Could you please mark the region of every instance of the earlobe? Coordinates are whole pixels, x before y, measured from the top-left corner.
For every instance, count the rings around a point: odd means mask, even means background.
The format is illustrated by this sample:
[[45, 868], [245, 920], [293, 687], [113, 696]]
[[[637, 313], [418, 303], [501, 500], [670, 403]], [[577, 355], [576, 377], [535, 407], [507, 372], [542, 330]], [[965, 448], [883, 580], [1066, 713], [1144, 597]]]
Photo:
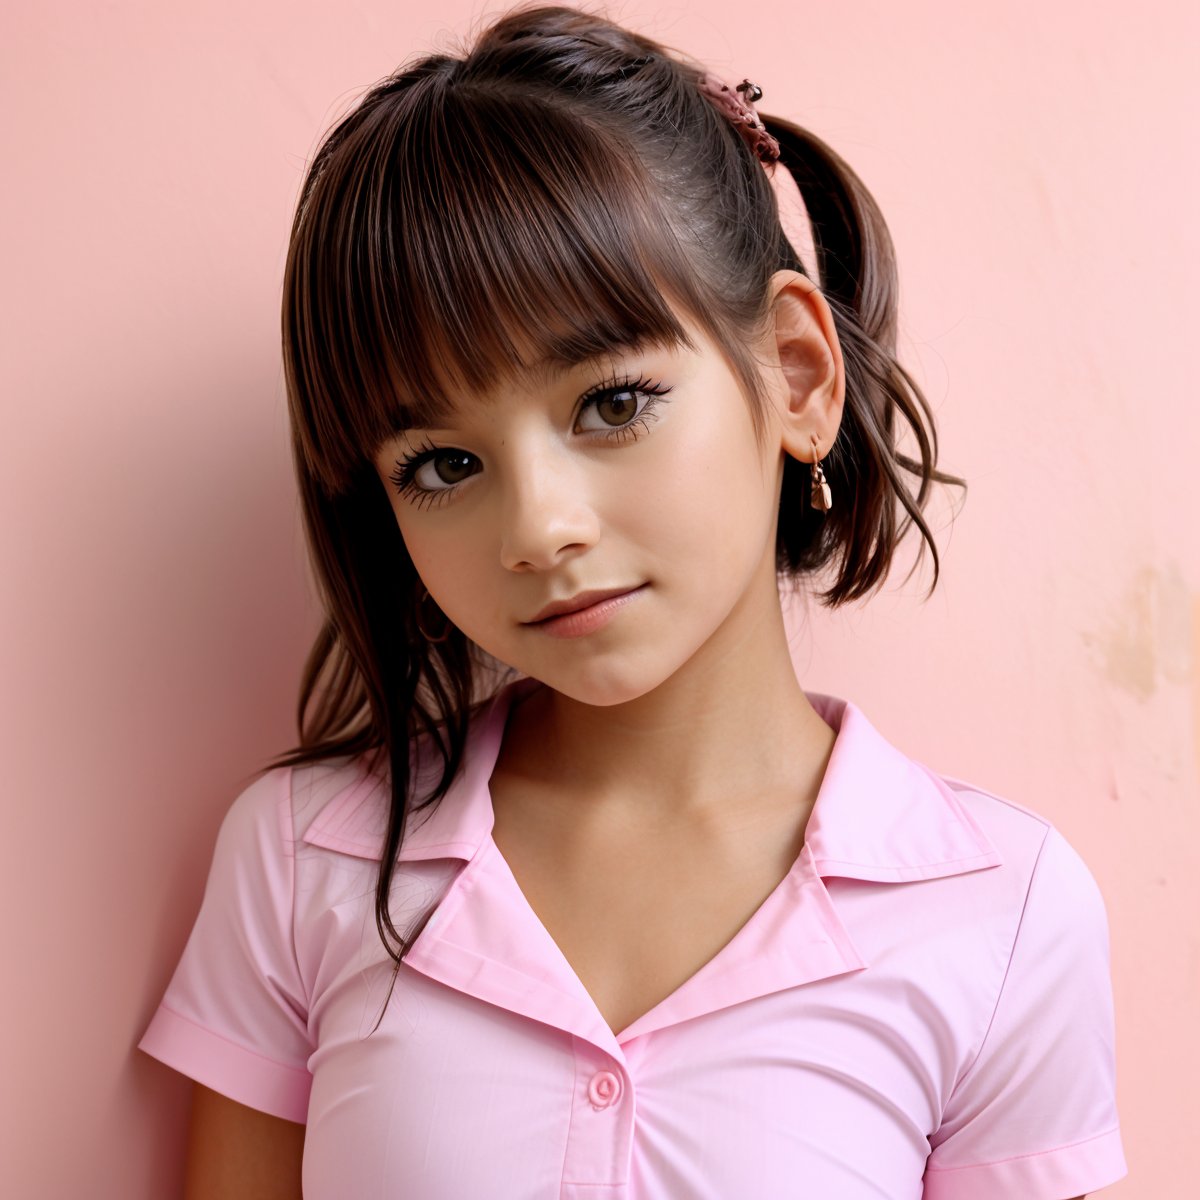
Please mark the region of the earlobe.
[[780, 408], [783, 448], [796, 460], [811, 462], [828, 453], [840, 425], [844, 401], [844, 364], [832, 311], [820, 289], [804, 275], [791, 270], [777, 272], [772, 281], [775, 342], [780, 366], [787, 388]]

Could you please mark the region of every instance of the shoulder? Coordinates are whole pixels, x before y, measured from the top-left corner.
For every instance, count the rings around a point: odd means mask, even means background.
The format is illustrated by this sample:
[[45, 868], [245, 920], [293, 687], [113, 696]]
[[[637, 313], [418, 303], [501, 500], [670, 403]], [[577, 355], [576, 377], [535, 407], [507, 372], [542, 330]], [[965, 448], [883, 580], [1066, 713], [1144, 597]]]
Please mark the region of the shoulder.
[[262, 771], [237, 792], [222, 818], [217, 837], [217, 850], [228, 852], [235, 846], [257, 845], [264, 848], [271, 843], [290, 855], [293, 842], [289, 772], [285, 768]]
[[321, 761], [266, 769], [243, 785], [228, 807], [220, 823], [216, 844], [217, 853], [227, 857], [294, 858], [311, 830], [327, 824], [336, 816], [340, 825], [356, 815], [360, 821], [366, 812], [373, 814], [372, 824], [377, 824], [386, 800], [383, 782], [369, 772], [360, 758], [342, 756]]
[[369, 771], [361, 757], [340, 756], [287, 768], [291, 821], [295, 839], [302, 842], [313, 825], [328, 819], [331, 813], [361, 808], [370, 801], [377, 805], [384, 801], [386, 785], [384, 781]]
[[1033, 808], [972, 782], [941, 773], [934, 773], [939, 780], [1001, 850], [1021, 848], [1036, 851], [1053, 827], [1052, 822], [1043, 814]]
[[1079, 851], [1050, 819], [1035, 809], [973, 783], [942, 774], [938, 777], [951, 791], [958, 802], [995, 845], [1021, 895], [1024, 910], [1029, 910], [1031, 901], [1038, 914], [1064, 923], [1086, 919], [1104, 919], [1104, 902], [1098, 882]]

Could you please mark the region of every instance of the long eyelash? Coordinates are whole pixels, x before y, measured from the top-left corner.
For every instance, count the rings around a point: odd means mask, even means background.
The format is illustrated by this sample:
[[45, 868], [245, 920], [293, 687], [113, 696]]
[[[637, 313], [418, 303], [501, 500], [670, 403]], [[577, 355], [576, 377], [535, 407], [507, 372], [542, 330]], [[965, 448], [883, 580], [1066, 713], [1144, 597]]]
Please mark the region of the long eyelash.
[[431, 458], [442, 450], [425, 440], [413, 453], [397, 461], [389, 479], [394, 485], [398, 493], [403, 496], [410, 491], [414, 493], [413, 502], [419, 507], [426, 507], [438, 503], [444, 498], [444, 494], [457, 489], [426, 489], [415, 483], [415, 474], [425, 461]]
[[[593, 401], [625, 391], [639, 392], [650, 397], [638, 416], [625, 425], [614, 427], [611, 432], [603, 434], [603, 440], [619, 443], [629, 440], [636, 440], [647, 431], [651, 422], [657, 418], [658, 397], [668, 394], [673, 389], [643, 378], [635, 380], [627, 378], [606, 381], [587, 392], [582, 399], [580, 411]], [[428, 507], [441, 503], [450, 495], [457, 491], [461, 484], [446, 488], [426, 489], [415, 482], [415, 474], [425, 462], [445, 450], [426, 441], [411, 454], [397, 461], [389, 477], [399, 494], [414, 493], [413, 502], [419, 507]]]
[[[642, 377], [634, 381], [628, 378], [605, 381], [587, 392], [582, 399], [581, 410], [594, 400], [625, 391], [631, 391], [647, 395], [649, 399], [635, 419], [624, 425], [615, 427], [611, 432], [604, 433], [603, 440], [619, 443], [629, 440], [635, 440], [647, 431], [650, 423], [658, 417], [655, 411], [660, 402], [658, 398], [670, 392], [671, 388]], [[631, 433], [632, 430], [641, 430], [637, 433]]]

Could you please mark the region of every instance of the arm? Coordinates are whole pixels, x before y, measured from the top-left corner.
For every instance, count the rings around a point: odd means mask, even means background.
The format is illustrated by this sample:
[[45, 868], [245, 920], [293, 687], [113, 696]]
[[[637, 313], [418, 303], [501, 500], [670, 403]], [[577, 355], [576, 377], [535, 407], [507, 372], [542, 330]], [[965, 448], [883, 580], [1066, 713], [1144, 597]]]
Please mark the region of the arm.
[[301, 1200], [301, 1167], [306, 1126], [283, 1119], [241, 1104], [196, 1082], [193, 1093], [183, 1200]]
[[940, 1127], [929, 1135], [931, 1152], [926, 1164], [924, 1200], [974, 1200], [976, 1196], [1080, 1197], [1079, 1187], [1098, 1189], [1127, 1175], [1115, 1099], [1115, 1033], [1107, 916], [1102, 894], [1087, 865], [1057, 829], [1049, 827], [1036, 858], [1014, 933], [1008, 966], [980, 1047], [944, 1102]]

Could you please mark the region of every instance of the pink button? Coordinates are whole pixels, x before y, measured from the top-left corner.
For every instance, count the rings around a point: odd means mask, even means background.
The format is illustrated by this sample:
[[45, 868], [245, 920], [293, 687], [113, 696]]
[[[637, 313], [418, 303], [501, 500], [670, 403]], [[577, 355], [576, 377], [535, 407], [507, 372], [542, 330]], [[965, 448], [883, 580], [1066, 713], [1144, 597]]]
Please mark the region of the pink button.
[[589, 1083], [588, 1090], [589, 1100], [595, 1109], [600, 1110], [606, 1108], [620, 1097], [621, 1085], [619, 1077], [610, 1071], [604, 1070], [593, 1076]]

